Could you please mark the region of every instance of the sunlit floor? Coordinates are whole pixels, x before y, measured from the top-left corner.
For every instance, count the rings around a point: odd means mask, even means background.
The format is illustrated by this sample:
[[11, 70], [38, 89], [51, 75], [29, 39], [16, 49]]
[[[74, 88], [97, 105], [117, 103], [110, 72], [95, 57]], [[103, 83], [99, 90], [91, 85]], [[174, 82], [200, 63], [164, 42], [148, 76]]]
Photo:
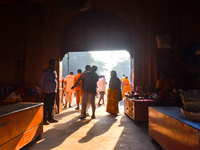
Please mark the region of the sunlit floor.
[[49, 125], [44, 125], [44, 132], [42, 135], [40, 140], [31, 143], [23, 148], [23, 150], [115, 150], [162, 150], [162, 148], [157, 144], [150, 143], [148, 132], [148, 122], [144, 122], [134, 123], [130, 118], [125, 115], [123, 111], [124, 106], [122, 101], [119, 105], [120, 113], [116, 116], [109, 115], [105, 110], [106, 109], [106, 105], [97, 106], [96, 113], [96, 118], [92, 120], [89, 116], [84, 120], [79, 120], [80, 111], [75, 110], [75, 107], [66, 109], [59, 114], [54, 117], [60, 121], [57, 123], [52, 123]]

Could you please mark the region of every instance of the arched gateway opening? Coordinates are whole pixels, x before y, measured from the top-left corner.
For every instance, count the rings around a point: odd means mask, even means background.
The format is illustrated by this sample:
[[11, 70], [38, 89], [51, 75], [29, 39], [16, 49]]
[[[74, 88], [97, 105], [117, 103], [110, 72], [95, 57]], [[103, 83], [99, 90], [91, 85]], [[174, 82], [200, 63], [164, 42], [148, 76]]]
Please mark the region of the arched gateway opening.
[[[113, 50], [127, 50], [131, 56], [133, 62], [133, 48], [132, 35], [130, 30], [127, 24], [118, 16], [114, 14], [104, 10], [96, 9], [91, 9], [86, 11], [82, 12], [71, 19], [69, 20], [63, 30], [61, 40], [61, 54], [62, 60], [66, 53], [73, 52], [98, 51]], [[62, 95], [64, 95], [60, 93], [60, 103], [62, 103]], [[133, 65], [132, 68], [133, 70]]]
[[68, 52], [85, 51], [108, 50], [125, 50], [129, 51], [130, 54], [133, 58], [133, 50], [132, 37], [131, 32], [127, 24], [120, 18], [116, 15], [112, 13], [103, 10], [91, 9], [92, 10], [85, 11], [74, 17], [69, 21], [68, 22], [63, 30], [62, 36], [61, 47], [61, 53], [62, 57]]

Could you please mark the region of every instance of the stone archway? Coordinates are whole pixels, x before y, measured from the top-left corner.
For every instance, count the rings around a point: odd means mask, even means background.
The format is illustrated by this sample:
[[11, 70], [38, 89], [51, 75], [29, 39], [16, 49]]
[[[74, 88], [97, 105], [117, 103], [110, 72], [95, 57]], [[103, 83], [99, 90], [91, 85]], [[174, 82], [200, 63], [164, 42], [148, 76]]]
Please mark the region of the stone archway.
[[63, 30], [61, 40], [61, 56], [63, 57], [67, 52], [82, 51], [88, 51], [108, 49], [111, 50], [117, 50], [126, 49], [130, 54], [133, 57], [132, 35], [126, 23], [121, 19], [116, 15], [107, 11], [98, 9], [91, 9], [87, 11], [85, 11], [72, 18], [67, 24]]
[[[63, 58], [66, 53], [71, 52], [91, 51], [106, 50], [127, 50], [133, 58], [133, 54], [132, 35], [130, 30], [128, 26], [120, 17], [113, 13], [104, 10], [98, 9], [92, 9], [85, 11], [75, 16], [67, 22], [67, 23], [62, 31], [63, 31], [61, 37], [61, 58]], [[59, 101], [59, 110], [63, 109], [62, 108], [61, 103], [62, 105], [61, 99], [62, 95], [60, 90], [59, 92], [60, 94]]]

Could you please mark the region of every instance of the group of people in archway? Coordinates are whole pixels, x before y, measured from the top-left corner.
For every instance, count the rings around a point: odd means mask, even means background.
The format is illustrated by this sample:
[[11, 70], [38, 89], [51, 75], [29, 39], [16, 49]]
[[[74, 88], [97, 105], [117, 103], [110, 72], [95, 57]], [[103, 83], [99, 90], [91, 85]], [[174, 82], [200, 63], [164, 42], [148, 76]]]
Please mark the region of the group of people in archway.
[[[80, 108], [80, 104], [82, 105], [81, 110], [81, 114], [83, 115], [79, 118], [86, 118], [87, 114], [87, 111], [90, 106], [92, 107], [92, 114], [91, 118], [95, 118], [95, 95], [99, 92], [100, 96], [99, 98], [98, 105], [101, 105], [101, 101], [102, 99], [102, 104], [104, 104], [104, 96], [106, 92], [106, 85], [107, 83], [105, 79], [105, 76], [101, 75], [97, 75], [96, 70], [97, 72], [97, 67], [95, 66], [89, 67], [91, 66], [87, 65], [86, 70], [82, 73], [81, 69], [78, 69], [77, 72], [78, 74], [74, 76], [72, 72], [67, 76], [66, 76], [64, 80], [65, 84], [64, 90], [65, 90], [65, 107], [66, 109], [68, 103], [71, 108], [72, 94], [75, 90], [76, 102], [77, 106], [75, 109], [79, 110]], [[119, 113], [118, 104], [119, 101], [125, 98], [125, 94], [129, 92], [131, 92], [131, 84], [127, 76], [123, 75], [124, 76], [120, 80], [117, 76], [117, 75], [116, 71], [111, 71], [111, 77], [109, 83], [109, 87], [107, 91], [107, 101], [106, 110], [108, 113], [115, 114]], [[164, 106], [168, 105], [167, 102], [166, 98], [173, 89], [175, 87], [175, 83], [173, 79], [168, 78], [166, 72], [161, 72], [160, 74], [160, 78], [157, 82], [156, 87], [158, 96], [157, 105]]]
[[[91, 118], [94, 119], [95, 117], [95, 108], [96, 110], [95, 102], [95, 98], [97, 94], [97, 88], [100, 95], [98, 104], [100, 104], [101, 100], [104, 105], [104, 98], [106, 81], [104, 76], [100, 76], [96, 73], [97, 69], [97, 66], [86, 65], [84, 73], [81, 69], [76, 70], [78, 74], [74, 76], [72, 71], [68, 76], [66, 76], [64, 80], [65, 86], [64, 84], [65, 98], [65, 103], [64, 107], [72, 107], [71, 105], [73, 92], [75, 91], [76, 101], [77, 107], [74, 109], [79, 110], [81, 104], [81, 116], [78, 118], [83, 119], [88, 116], [87, 112], [90, 106], [92, 107], [92, 113]], [[43, 71], [40, 80], [40, 84], [44, 94], [44, 124], [47, 125], [52, 122], [59, 122], [53, 116], [52, 112], [54, 105], [56, 95], [58, 86], [57, 77], [57, 73], [55, 69], [56, 67], [56, 59], [49, 59], [49, 67]], [[115, 114], [119, 113], [118, 103], [122, 98], [123, 92], [126, 86], [130, 84], [127, 79], [120, 80], [117, 76], [116, 71], [112, 70], [110, 73], [109, 89], [107, 91], [107, 100], [106, 111], [111, 114]], [[121, 88], [122, 85], [123, 91]]]
[[[95, 108], [96, 110], [95, 101], [95, 97], [97, 93], [97, 87], [101, 84], [106, 84], [104, 76], [100, 76], [96, 73], [97, 69], [97, 66], [86, 65], [85, 71], [82, 74], [82, 70], [80, 69], [77, 70], [77, 75], [73, 76], [72, 71], [64, 80], [65, 84], [64, 88], [65, 92], [65, 107], [71, 107], [72, 95], [75, 90], [77, 108], [75, 109], [80, 110], [80, 104], [82, 105], [81, 110], [81, 116], [78, 118], [83, 119], [87, 117], [87, 111], [90, 106], [92, 107], [92, 112], [91, 119], [95, 118]], [[55, 69], [56, 67], [56, 60], [50, 58], [49, 63], [49, 68], [45, 69], [42, 73], [40, 80], [40, 84], [44, 94], [44, 124], [48, 125], [49, 123], [53, 122], [57, 122], [59, 121], [53, 118], [52, 110], [54, 106], [55, 98], [57, 91], [58, 84], [57, 81], [57, 73]], [[121, 80], [117, 77], [117, 73], [113, 70], [110, 74], [109, 88], [107, 91], [107, 101], [106, 110], [108, 113], [115, 114], [119, 113], [118, 102], [123, 99], [125, 95], [125, 93], [131, 90], [131, 85], [127, 77], [123, 76]], [[164, 71], [160, 73], [160, 78], [157, 82], [156, 89], [157, 87], [157, 93], [161, 101], [159, 105], [166, 105], [165, 102], [166, 98], [176, 85], [173, 80], [167, 77], [167, 75]], [[101, 99], [104, 102], [105, 87], [103, 88], [99, 88], [100, 95], [99, 102], [100, 105]], [[103, 80], [104, 82], [99, 83]]]
[[120, 100], [122, 100], [126, 92], [131, 90], [130, 83], [127, 77], [124, 78], [120, 80], [117, 76], [117, 74], [115, 70], [111, 71], [110, 76], [109, 87], [107, 91], [107, 93], [106, 92], [106, 85], [107, 83], [104, 75], [99, 75], [96, 73], [97, 69], [97, 66], [94, 66], [86, 65], [85, 70], [82, 74], [82, 69], [78, 69], [77, 72], [78, 74], [74, 76], [72, 71], [70, 74], [64, 78], [64, 83], [65, 83], [64, 87], [65, 95], [64, 108], [71, 107], [72, 99], [73, 92], [75, 92], [76, 102], [77, 107], [74, 109], [79, 110], [81, 104], [81, 114], [80, 119], [82, 119], [86, 118], [88, 114], [87, 112], [89, 107], [91, 106], [92, 108], [92, 113], [91, 118], [95, 118], [95, 98], [99, 92], [99, 96], [98, 105], [104, 104], [104, 99], [105, 93], [107, 94], [107, 102], [106, 106], [106, 110], [108, 113], [115, 114], [119, 113], [118, 104]]

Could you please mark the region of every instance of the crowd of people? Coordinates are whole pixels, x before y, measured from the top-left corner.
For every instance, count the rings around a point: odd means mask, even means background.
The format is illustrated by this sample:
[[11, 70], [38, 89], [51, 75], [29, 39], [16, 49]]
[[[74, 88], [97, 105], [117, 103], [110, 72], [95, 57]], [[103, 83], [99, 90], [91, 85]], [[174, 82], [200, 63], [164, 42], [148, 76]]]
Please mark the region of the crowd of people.
[[[107, 83], [104, 75], [98, 75], [96, 72], [98, 68], [95, 65], [91, 66], [86, 64], [84, 73], [81, 69], [77, 69], [77, 75], [74, 76], [74, 72], [70, 72], [63, 80], [64, 85], [63, 90], [65, 95], [64, 102], [64, 108], [71, 108], [72, 106], [73, 93], [75, 93], [76, 101], [76, 110], [81, 109], [81, 114], [79, 118], [84, 119], [89, 115], [88, 110], [91, 106], [92, 110], [91, 120], [92, 119], [96, 118], [95, 113], [96, 107], [95, 100], [99, 94], [98, 105], [105, 104], [105, 94], [107, 95], [106, 112], [115, 115], [120, 112], [118, 106], [119, 101], [123, 100], [125, 96], [125, 93], [131, 92], [131, 84], [127, 76], [123, 75], [123, 76], [120, 80], [117, 76], [117, 72], [113, 70], [110, 73], [110, 79], [108, 88], [106, 91], [106, 85]], [[43, 71], [40, 80], [40, 84], [43, 91], [44, 97], [44, 110], [43, 108], [44, 116], [43, 118], [45, 126], [52, 122], [59, 122], [53, 116], [52, 111], [55, 103], [55, 99], [57, 91], [58, 86], [57, 79], [57, 73], [55, 69], [56, 67], [56, 60], [50, 58], [49, 63], [49, 67]], [[174, 80], [168, 77], [166, 72], [160, 72], [160, 78], [156, 84], [156, 93], [158, 96], [157, 105], [162, 106], [168, 106], [170, 102], [167, 99], [170, 94], [176, 86]], [[181, 106], [181, 102], [176, 102], [175, 100], [177, 106]]]
[[[75, 93], [76, 101], [76, 105], [77, 105], [75, 109], [77, 110], [81, 109], [81, 114], [79, 118], [84, 120], [88, 115], [89, 117], [88, 110], [91, 106], [92, 112], [91, 119], [94, 119], [96, 117], [95, 114], [96, 107], [95, 100], [99, 94], [98, 104], [99, 105], [105, 104], [105, 94], [107, 94], [107, 98], [106, 111], [111, 114], [115, 114], [119, 113], [118, 105], [119, 101], [123, 99], [125, 93], [130, 90], [130, 83], [127, 76], [120, 80], [117, 76], [116, 71], [112, 70], [110, 73], [110, 79], [109, 83], [108, 90], [106, 90], [106, 85], [107, 83], [104, 75], [98, 75], [96, 72], [98, 68], [95, 65], [91, 66], [86, 64], [84, 73], [81, 69], [77, 69], [77, 75], [71, 72], [64, 78], [63, 82], [64, 84], [63, 89], [65, 96], [64, 101], [64, 108], [71, 108], [72, 106], [73, 93]], [[54, 117], [53, 119], [52, 111], [55, 101], [58, 86], [57, 79], [57, 73], [55, 69], [56, 67], [56, 60], [50, 58], [49, 63], [49, 67], [43, 71], [40, 80], [40, 84], [44, 94], [44, 124], [47, 125], [52, 122], [59, 122]]]
[[[91, 119], [93, 119], [96, 117], [95, 114], [96, 107], [95, 100], [99, 94], [98, 105], [101, 105], [105, 103], [105, 94], [107, 95], [106, 112], [115, 115], [120, 112], [118, 106], [119, 101], [123, 100], [125, 96], [125, 93], [131, 92], [131, 84], [127, 76], [123, 75], [123, 76], [120, 80], [117, 76], [117, 72], [113, 70], [110, 73], [110, 79], [108, 88], [106, 91], [106, 85], [107, 83], [104, 75], [99, 75], [96, 73], [98, 68], [95, 65], [91, 66], [86, 64], [84, 73], [81, 69], [77, 69], [77, 75], [71, 72], [65, 77], [63, 81], [64, 85], [63, 90], [65, 95], [64, 102], [64, 108], [71, 108], [72, 106], [73, 93], [75, 93], [76, 101], [76, 110], [81, 109], [81, 114], [79, 118], [84, 120], [88, 115], [89, 117], [88, 110], [91, 106], [92, 110]], [[49, 67], [43, 71], [40, 80], [40, 84], [43, 91], [44, 97], [44, 115], [43, 119], [45, 124], [47, 125], [52, 122], [59, 122], [53, 116], [52, 111], [55, 103], [55, 99], [57, 91], [58, 86], [57, 79], [57, 73], [55, 69], [56, 67], [56, 60], [50, 58], [49, 63]], [[166, 72], [160, 72], [160, 78], [156, 84], [156, 93], [158, 96], [157, 105], [162, 106], [168, 106], [170, 102], [167, 99], [170, 94], [176, 86], [174, 80], [168, 77]], [[177, 106], [181, 106], [181, 102], [174, 101]]]

